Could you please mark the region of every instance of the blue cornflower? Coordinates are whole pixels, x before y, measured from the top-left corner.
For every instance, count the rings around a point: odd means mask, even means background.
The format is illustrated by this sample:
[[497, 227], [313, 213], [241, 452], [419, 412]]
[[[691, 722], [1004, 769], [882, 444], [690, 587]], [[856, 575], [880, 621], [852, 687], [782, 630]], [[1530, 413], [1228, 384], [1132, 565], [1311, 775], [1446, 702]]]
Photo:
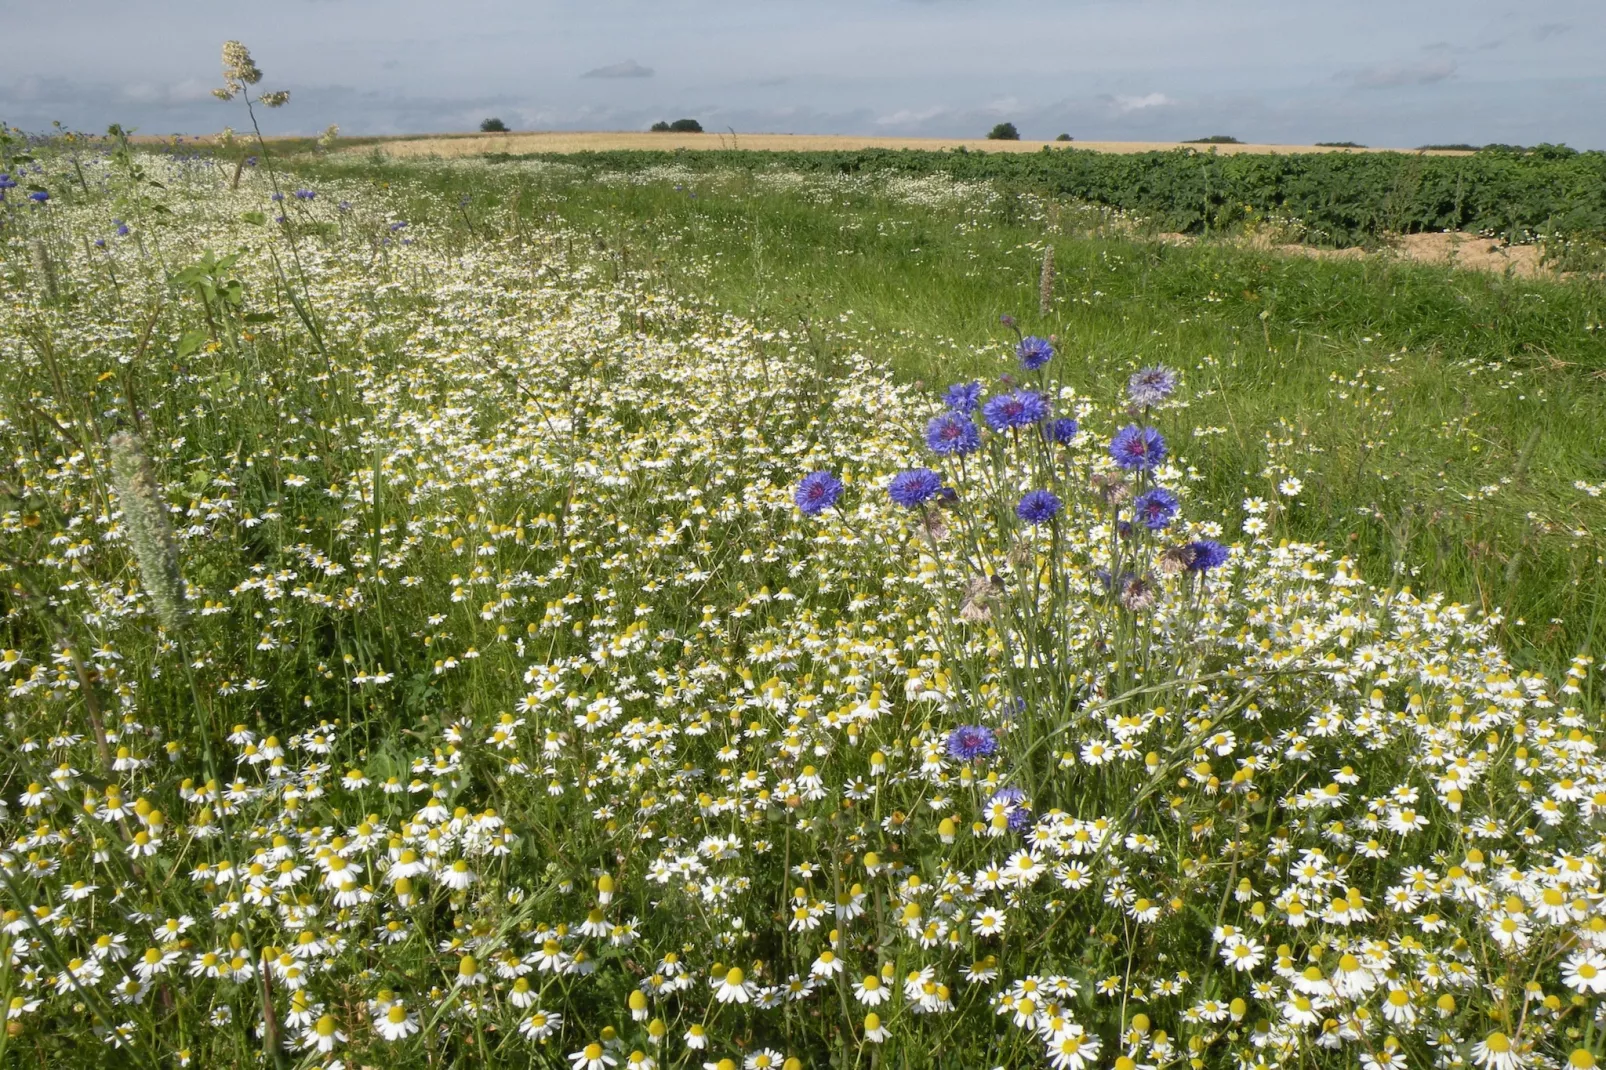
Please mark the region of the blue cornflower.
[[1134, 500], [1134, 513], [1135, 519], [1149, 529], [1156, 531], [1164, 529], [1174, 520], [1179, 510], [1179, 502], [1175, 495], [1167, 489], [1156, 487], [1142, 493]]
[[1050, 491], [1040, 489], [1031, 491], [1024, 495], [1017, 506], [1016, 511], [1021, 520], [1033, 525], [1039, 525], [1047, 523], [1055, 517], [1061, 508], [1061, 501]]
[[1163, 366], [1156, 365], [1140, 369], [1132, 374], [1128, 382], [1128, 395], [1132, 404], [1142, 407], [1149, 407], [1164, 401], [1172, 395], [1176, 386], [1176, 376], [1173, 371]]
[[1060, 444], [1067, 444], [1074, 440], [1079, 431], [1079, 425], [1077, 419], [1066, 417], [1053, 420], [1050, 426], [1050, 433], [1054, 442]]
[[996, 396], [988, 400], [982, 410], [985, 421], [993, 430], [1000, 431], [1010, 428], [1028, 426], [1047, 418], [1049, 412], [1047, 403], [1038, 393], [1027, 390], [1018, 390], [1008, 394]]
[[834, 505], [843, 490], [843, 483], [833, 474], [826, 471], [815, 471], [803, 478], [794, 494], [794, 499], [798, 507], [805, 515], [815, 516]]
[[47, 202], [50, 198], [50, 194], [44, 190], [37, 190], [29, 193], [29, 199], [39, 204]]
[[307, 200], [315, 199], [316, 195], [315, 191], [308, 189], [298, 189], [292, 194], [296, 199]]
[[127, 236], [130, 232], [130, 227], [121, 221], [113, 220], [117, 224], [115, 232], [117, 236]]
[[390, 224], [389, 228], [392, 233], [399, 231], [407, 227], [408, 223], [405, 221], [398, 221]]
[[1190, 571], [1203, 572], [1225, 565], [1231, 553], [1228, 548], [1215, 540], [1203, 539], [1189, 544], [1186, 548], [1189, 552], [1189, 561], [1187, 566]]
[[974, 382], [950, 385], [944, 396], [944, 404], [952, 411], [968, 415], [974, 412], [979, 403], [982, 389], [980, 383]]
[[104, 249], [106, 245], [105, 239], [97, 238], [93, 243], [95, 247]]
[[928, 448], [940, 455], [963, 455], [975, 451], [980, 446], [980, 433], [973, 420], [968, 415], [951, 411], [934, 417], [928, 424], [925, 437]]
[[1013, 832], [1022, 832], [1031, 826], [1032, 820], [1031, 811], [1022, 789], [1010, 786], [999, 789], [988, 800], [989, 807], [995, 804], [1002, 803], [1009, 807], [1007, 820], [1009, 830]]
[[998, 746], [995, 734], [987, 727], [978, 725], [972, 726], [959, 726], [951, 732], [947, 741], [947, 749], [950, 756], [956, 760], [969, 761], [979, 757], [988, 757], [996, 753]]
[[348, 212], [352, 207], [349, 201], [343, 200], [337, 204], [337, 209], [342, 212]]
[[252, 154], [251, 156], [247, 156], [245, 162], [246, 166], [254, 168], [254, 167], [258, 166], [258, 157]]
[[914, 508], [939, 495], [943, 489], [942, 480], [939, 474], [929, 469], [921, 468], [901, 472], [894, 476], [889, 485], [888, 492], [893, 502], [906, 508]]
[[1166, 444], [1159, 431], [1152, 427], [1130, 424], [1123, 428], [1114, 436], [1109, 448], [1110, 455], [1120, 467], [1130, 470], [1151, 470], [1165, 459], [1167, 452]]
[[0, 172], [0, 191], [8, 189], [14, 188], [17, 184], [8, 173]]
[[1026, 336], [1020, 340], [1016, 348], [1016, 355], [1024, 369], [1028, 371], [1035, 371], [1046, 365], [1055, 353], [1053, 346], [1048, 340], [1035, 336]]
[[270, 197], [270, 200], [275, 203], [283, 202], [284, 198], [282, 192], [275, 191]]

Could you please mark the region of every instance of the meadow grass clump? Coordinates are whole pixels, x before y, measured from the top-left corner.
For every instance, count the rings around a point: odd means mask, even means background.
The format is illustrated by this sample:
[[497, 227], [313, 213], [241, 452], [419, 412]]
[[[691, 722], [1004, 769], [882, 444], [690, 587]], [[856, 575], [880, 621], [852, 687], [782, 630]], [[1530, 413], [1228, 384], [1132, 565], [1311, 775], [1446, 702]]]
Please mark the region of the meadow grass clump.
[[[29, 242], [54, 235], [62, 303], [28, 282], [0, 312], [4, 716], [2, 1064], [659, 1067], [853, 1067], [1477, 1066], [1488, 1070], [1593, 1065], [1606, 954], [1600, 851], [1605, 792], [1587, 654], [1547, 674], [1513, 667], [1482, 610], [1414, 585], [1369, 583], [1354, 556], [1295, 537], [1299, 474], [1228, 512], [1205, 497], [1194, 406], [1216, 386], [1210, 368], [1153, 360], [1108, 376], [1083, 375], [1061, 339], [1013, 323], [940, 398], [858, 351], [852, 325], [758, 323], [668, 286], [591, 233], [448, 195], [300, 172], [289, 195], [262, 169], [152, 159], [146, 184], [114, 156], [83, 159], [76, 193], [65, 160], [44, 156], [36, 176], [60, 195], [3, 218], [4, 273], [29, 280]], [[136, 195], [164, 210], [119, 224]]]

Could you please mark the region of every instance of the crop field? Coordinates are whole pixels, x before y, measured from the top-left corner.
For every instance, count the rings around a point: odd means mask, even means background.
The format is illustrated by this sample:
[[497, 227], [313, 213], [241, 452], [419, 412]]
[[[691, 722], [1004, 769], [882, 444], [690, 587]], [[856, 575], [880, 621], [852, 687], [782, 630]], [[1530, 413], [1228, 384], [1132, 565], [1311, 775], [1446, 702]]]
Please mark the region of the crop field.
[[419, 159], [223, 144], [198, 152], [11, 138], [0, 145], [0, 715], [2, 1066], [548, 1067], [572, 1070], [940, 1068], [1588, 1070], [1606, 1051], [1606, 778], [1594, 657], [1606, 625], [1606, 287], [1587, 271], [1531, 278], [1401, 261], [1292, 257], [1250, 242], [1291, 224], [1250, 208], [1179, 244], [1169, 220], [1003, 175], [670, 155]]

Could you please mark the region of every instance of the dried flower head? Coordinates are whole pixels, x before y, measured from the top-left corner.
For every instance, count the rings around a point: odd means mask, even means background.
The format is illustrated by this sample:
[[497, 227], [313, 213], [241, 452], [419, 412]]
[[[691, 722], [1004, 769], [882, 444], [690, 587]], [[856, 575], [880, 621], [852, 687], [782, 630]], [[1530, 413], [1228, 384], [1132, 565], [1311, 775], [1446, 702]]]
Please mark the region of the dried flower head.
[[225, 86], [212, 92], [220, 99], [229, 100], [244, 90], [245, 86], [258, 84], [262, 77], [262, 72], [256, 65], [247, 47], [236, 39], [225, 42], [222, 48], [222, 66]]
[[1157, 596], [1152, 579], [1146, 576], [1128, 576], [1121, 588], [1120, 599], [1123, 606], [1131, 612], [1140, 612], [1151, 608], [1156, 604]]
[[996, 577], [977, 576], [968, 583], [960, 605], [960, 617], [969, 623], [981, 623], [990, 619], [991, 611], [988, 602], [1002, 591], [1002, 582]]
[[167, 504], [160, 490], [152, 463], [139, 436], [124, 432], [111, 437], [108, 442], [114, 485], [128, 530], [128, 537], [138, 563], [142, 579], [158, 617], [167, 628], [175, 630], [182, 625], [187, 615], [184, 583], [180, 570], [177, 544], [168, 514]]

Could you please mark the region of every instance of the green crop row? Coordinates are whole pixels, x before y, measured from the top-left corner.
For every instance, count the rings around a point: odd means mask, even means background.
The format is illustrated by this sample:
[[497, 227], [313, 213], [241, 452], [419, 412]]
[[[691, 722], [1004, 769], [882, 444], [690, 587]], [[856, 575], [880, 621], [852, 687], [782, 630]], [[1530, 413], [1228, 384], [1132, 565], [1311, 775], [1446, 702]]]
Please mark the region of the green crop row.
[[1220, 154], [1189, 149], [1125, 154], [1050, 148], [1037, 153], [898, 150], [811, 152], [697, 151], [621, 151], [521, 157], [551, 159], [596, 170], [633, 171], [662, 165], [668, 159], [693, 170], [773, 169], [819, 173], [927, 175], [941, 173], [960, 180], [983, 180], [1080, 199], [1132, 212], [1162, 229], [1199, 234], [1258, 218], [1277, 218], [1294, 224], [1305, 241], [1326, 246], [1371, 245], [1387, 234], [1457, 230], [1522, 242], [1561, 237], [1598, 239], [1606, 235], [1606, 153], [1544, 145], [1528, 151], [1486, 151], [1464, 156], [1432, 156], [1415, 153], [1305, 153], [1282, 155]]

